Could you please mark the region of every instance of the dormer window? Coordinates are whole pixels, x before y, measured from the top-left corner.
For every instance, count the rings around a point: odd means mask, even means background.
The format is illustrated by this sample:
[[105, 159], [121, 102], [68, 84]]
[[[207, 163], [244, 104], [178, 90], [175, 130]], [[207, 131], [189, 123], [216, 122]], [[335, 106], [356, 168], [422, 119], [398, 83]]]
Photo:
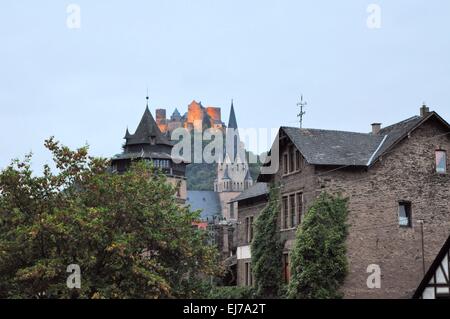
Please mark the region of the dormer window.
[[447, 170], [447, 152], [444, 150], [436, 150], [435, 154], [436, 164], [436, 172], [440, 174], [446, 174]]

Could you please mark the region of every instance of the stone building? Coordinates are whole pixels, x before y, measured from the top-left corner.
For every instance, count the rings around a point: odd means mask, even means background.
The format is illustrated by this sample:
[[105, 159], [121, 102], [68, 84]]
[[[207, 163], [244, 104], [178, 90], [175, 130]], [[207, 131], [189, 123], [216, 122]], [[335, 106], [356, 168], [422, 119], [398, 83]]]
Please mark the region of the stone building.
[[251, 187], [244, 191], [237, 197], [230, 201], [230, 205], [234, 206], [238, 216], [238, 220], [235, 231], [235, 245], [236, 253], [237, 273], [236, 277], [238, 286], [253, 286], [253, 276], [251, 270], [251, 254], [250, 245], [254, 235], [253, 224], [261, 210], [267, 205], [269, 189], [266, 183], [261, 183], [256, 183]]
[[[308, 208], [322, 191], [349, 197], [349, 234], [346, 242], [349, 265], [349, 273], [342, 288], [345, 298], [410, 298], [450, 232], [450, 179], [447, 153], [450, 149], [450, 125], [436, 113], [423, 106], [418, 115], [384, 128], [378, 123], [372, 124], [372, 133], [363, 133], [281, 127], [277, 136], [278, 148], [272, 148], [271, 152], [278, 152], [280, 168], [277, 173], [260, 175], [257, 181], [281, 184], [280, 211], [278, 225], [284, 245], [283, 268], [285, 281], [289, 281], [289, 268], [290, 252], [294, 242], [296, 229], [301, 226], [304, 215]], [[261, 203], [257, 202], [253, 208], [239, 199], [237, 200], [238, 227], [246, 227], [246, 214], [240, 214], [240, 209], [244, 208], [255, 216]], [[369, 288], [367, 284], [369, 265], [377, 265], [381, 271], [381, 288]], [[240, 267], [239, 260], [247, 261], [251, 255], [250, 250], [238, 257], [238, 278], [245, 278], [246, 266]]]
[[225, 129], [225, 125], [222, 121], [221, 116], [221, 109], [213, 106], [204, 107], [201, 102], [194, 101], [189, 104], [187, 112], [182, 116], [176, 108], [170, 118], [167, 118], [166, 109], [161, 109], [163, 108], [156, 109], [156, 122], [160, 130], [164, 134], [169, 134], [177, 128], [184, 128], [191, 130], [201, 131], [208, 128], [218, 129], [223, 131]]
[[226, 132], [225, 159], [217, 164], [217, 177], [214, 182], [214, 191], [218, 193], [222, 212], [222, 217], [227, 220], [234, 220], [237, 218], [232, 205], [228, 205], [230, 201], [244, 191], [253, 185], [253, 180], [251, 176], [248, 163], [246, 157], [245, 149], [239, 137], [238, 126], [233, 103], [232, 101], [228, 126]]
[[175, 195], [180, 203], [185, 203], [187, 197], [187, 193], [185, 173], [187, 163], [184, 161], [175, 161], [172, 157], [171, 152], [173, 145], [171, 141], [161, 132], [148, 107], [148, 96], [147, 99], [147, 105], [140, 122], [134, 134], [130, 134], [127, 128], [124, 140], [123, 153], [115, 155], [112, 159], [111, 167], [113, 172], [121, 173], [127, 170], [127, 169], [133, 161], [139, 161], [143, 160], [151, 162], [165, 173], [168, 178], [168, 181], [177, 186], [177, 192]]

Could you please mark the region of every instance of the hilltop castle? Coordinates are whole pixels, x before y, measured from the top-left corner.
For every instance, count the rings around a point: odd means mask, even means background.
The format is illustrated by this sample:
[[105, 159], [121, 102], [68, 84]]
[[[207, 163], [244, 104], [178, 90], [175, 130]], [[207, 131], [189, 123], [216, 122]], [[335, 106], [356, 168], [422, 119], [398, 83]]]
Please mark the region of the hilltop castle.
[[[231, 105], [228, 127], [221, 121], [221, 109], [217, 107], [203, 107], [200, 102], [193, 101], [188, 107], [188, 111], [182, 116], [176, 108], [171, 117], [166, 119], [166, 109], [156, 109], [156, 119], [154, 119], [149, 109], [147, 96], [147, 105], [141, 120], [134, 134], [132, 134], [127, 130], [124, 137], [126, 141], [121, 154], [115, 155], [112, 159], [112, 170], [120, 173], [125, 171], [133, 160], [146, 160], [151, 161], [167, 175], [169, 180], [180, 186], [177, 196], [181, 202], [186, 202], [191, 205], [193, 209], [202, 209], [202, 217], [205, 219], [216, 216], [228, 220], [235, 220], [234, 207], [229, 205], [230, 201], [239, 194], [253, 185], [253, 181], [246, 158], [246, 153], [239, 136], [233, 101]], [[214, 182], [214, 191], [187, 191], [185, 174], [187, 162], [176, 164], [173, 160], [171, 152], [174, 142], [170, 140], [170, 133], [177, 128], [184, 128], [188, 130], [202, 131], [210, 128], [219, 130], [228, 137], [224, 149], [225, 158], [216, 165], [216, 178]]]
[[194, 100], [189, 104], [187, 112], [182, 116], [176, 107], [170, 118], [167, 118], [166, 113], [166, 109], [160, 108], [156, 110], [156, 122], [161, 132], [167, 134], [178, 128], [185, 128], [189, 130], [193, 130], [201, 131], [204, 129], [211, 128], [218, 129], [223, 131], [225, 129], [225, 125], [221, 119], [221, 108], [212, 106], [204, 107], [201, 103]]

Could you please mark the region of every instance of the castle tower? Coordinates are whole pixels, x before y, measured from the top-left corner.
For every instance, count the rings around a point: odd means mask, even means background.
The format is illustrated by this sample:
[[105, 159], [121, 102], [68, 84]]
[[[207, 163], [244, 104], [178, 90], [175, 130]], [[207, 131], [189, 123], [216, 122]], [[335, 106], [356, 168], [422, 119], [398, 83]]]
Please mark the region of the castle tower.
[[226, 132], [225, 156], [223, 161], [217, 165], [217, 179], [215, 180], [214, 187], [215, 192], [219, 193], [222, 210], [222, 214], [225, 219], [233, 219], [237, 216], [230, 216], [229, 201], [240, 194], [240, 193], [253, 185], [253, 180], [251, 176], [246, 158], [245, 150], [240, 140], [235, 112], [233, 103], [232, 101], [228, 126]]
[[[167, 176], [167, 181], [173, 184], [177, 189], [175, 196], [180, 204], [184, 204], [187, 197], [187, 189], [185, 173], [187, 163], [183, 162], [175, 161], [171, 154], [173, 146], [169, 139], [162, 133], [158, 126], [157, 122], [153, 117], [148, 106], [148, 96], [147, 103], [144, 113], [138, 126], [134, 134], [131, 134], [127, 128], [124, 139], [126, 140], [123, 146], [123, 152], [114, 156], [111, 162], [111, 171], [117, 173], [123, 173], [128, 169], [133, 161], [150, 161]], [[160, 111], [156, 117], [161, 120], [165, 114]]]

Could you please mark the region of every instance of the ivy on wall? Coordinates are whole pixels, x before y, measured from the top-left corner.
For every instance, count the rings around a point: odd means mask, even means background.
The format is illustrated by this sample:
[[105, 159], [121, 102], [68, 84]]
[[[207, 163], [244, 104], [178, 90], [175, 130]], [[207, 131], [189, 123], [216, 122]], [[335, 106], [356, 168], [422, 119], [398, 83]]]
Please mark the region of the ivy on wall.
[[288, 289], [288, 297], [302, 299], [326, 299], [341, 298], [342, 295], [339, 290], [348, 272], [348, 263], [346, 257], [346, 247], [345, 243], [348, 232], [348, 227], [346, 223], [348, 212], [348, 200], [339, 196], [333, 196], [326, 193], [322, 193], [308, 211], [302, 224], [297, 231], [295, 244], [291, 256], [291, 271], [292, 275]]
[[280, 238], [280, 234], [277, 227], [277, 220], [279, 212], [279, 188], [272, 184], [269, 196], [269, 201], [267, 206], [259, 215], [256, 220], [254, 225], [255, 233], [251, 246], [252, 258], [252, 270], [255, 280], [255, 285], [256, 293], [259, 297], [266, 298], [272, 298], [278, 296], [282, 281], [282, 250]]

